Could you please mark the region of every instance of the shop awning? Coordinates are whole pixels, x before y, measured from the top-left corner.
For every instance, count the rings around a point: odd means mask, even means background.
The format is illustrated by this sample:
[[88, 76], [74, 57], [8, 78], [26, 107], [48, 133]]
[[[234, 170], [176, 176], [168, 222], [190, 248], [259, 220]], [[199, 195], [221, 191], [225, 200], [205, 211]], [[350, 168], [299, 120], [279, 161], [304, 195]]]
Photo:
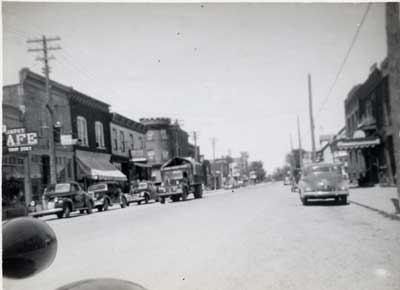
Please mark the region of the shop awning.
[[366, 138], [359, 138], [347, 139], [339, 140], [336, 145], [337, 145], [338, 149], [343, 150], [349, 150], [366, 148], [370, 148], [375, 147], [375, 146], [380, 144], [380, 139], [377, 137], [372, 137], [374, 138], [368, 137], [364, 137]]
[[110, 163], [110, 156], [109, 154], [90, 152], [81, 151], [77, 151], [76, 155], [78, 162], [78, 179], [85, 178], [97, 180], [107, 180], [126, 181], [127, 177]]
[[141, 163], [135, 163], [137, 162], [133, 163], [135, 166], [143, 168], [151, 168], [152, 166], [147, 164]]

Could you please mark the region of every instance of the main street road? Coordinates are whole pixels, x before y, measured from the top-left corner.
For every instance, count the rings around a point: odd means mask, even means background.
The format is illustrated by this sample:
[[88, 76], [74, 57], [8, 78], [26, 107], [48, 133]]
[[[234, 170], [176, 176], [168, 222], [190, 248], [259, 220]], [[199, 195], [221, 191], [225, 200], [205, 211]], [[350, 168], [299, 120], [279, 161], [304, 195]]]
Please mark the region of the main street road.
[[281, 184], [275, 183], [244, 188], [233, 191], [222, 191], [206, 194], [203, 199], [184, 202], [144, 205], [58, 220], [50, 218], [49, 223], [58, 235], [59, 247], [56, 259], [49, 269], [34, 277], [22, 281], [3, 280], [3, 288], [11, 290], [50, 290], [76, 280], [99, 277], [112, 277], [134, 281], [151, 290], [184, 290], [197, 289], [201, 290], [312, 289], [372, 289], [400, 289], [400, 222], [351, 203], [345, 206], [319, 203], [305, 207], [301, 205], [297, 195]]

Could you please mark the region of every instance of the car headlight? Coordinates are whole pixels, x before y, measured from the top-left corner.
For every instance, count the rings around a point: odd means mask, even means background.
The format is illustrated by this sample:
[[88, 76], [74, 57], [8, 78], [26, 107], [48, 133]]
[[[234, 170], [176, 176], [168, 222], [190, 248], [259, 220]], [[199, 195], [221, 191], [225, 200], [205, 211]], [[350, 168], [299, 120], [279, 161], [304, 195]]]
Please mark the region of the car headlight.
[[312, 192], [313, 190], [313, 188], [309, 186], [306, 186], [304, 189], [305, 192]]
[[59, 201], [58, 197], [55, 197], [54, 200], [54, 202], [58, 202]]

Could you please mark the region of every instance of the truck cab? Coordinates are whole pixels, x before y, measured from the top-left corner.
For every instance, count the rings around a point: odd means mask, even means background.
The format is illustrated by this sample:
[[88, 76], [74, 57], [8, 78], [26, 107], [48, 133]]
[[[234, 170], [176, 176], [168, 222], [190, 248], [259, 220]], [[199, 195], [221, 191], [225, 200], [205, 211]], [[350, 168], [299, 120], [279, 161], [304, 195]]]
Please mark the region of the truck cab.
[[160, 192], [159, 195], [161, 203], [165, 203], [166, 198], [170, 198], [174, 202], [181, 200], [185, 201], [189, 194], [193, 194], [195, 199], [202, 198], [202, 182], [203, 180], [201, 164], [200, 164], [189, 158], [175, 157], [166, 162], [161, 168], [161, 174], [165, 190], [165, 192]]

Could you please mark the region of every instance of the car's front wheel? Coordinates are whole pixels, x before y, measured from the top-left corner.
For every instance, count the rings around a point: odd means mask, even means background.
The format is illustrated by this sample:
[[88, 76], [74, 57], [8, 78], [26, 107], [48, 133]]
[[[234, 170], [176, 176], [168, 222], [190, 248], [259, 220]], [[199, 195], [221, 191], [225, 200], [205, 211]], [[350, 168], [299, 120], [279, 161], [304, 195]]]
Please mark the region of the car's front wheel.
[[347, 204], [348, 202], [348, 197], [346, 196], [342, 196], [340, 199], [341, 203], [343, 204]]
[[93, 206], [92, 202], [88, 202], [88, 203], [86, 211], [87, 214], [92, 214], [93, 210]]
[[126, 199], [127, 198], [123, 197], [121, 203], [121, 208], [125, 208], [128, 204]]
[[64, 209], [63, 213], [65, 217], [65, 218], [69, 218], [70, 216], [71, 211], [71, 207], [68, 205], [66, 205]]

